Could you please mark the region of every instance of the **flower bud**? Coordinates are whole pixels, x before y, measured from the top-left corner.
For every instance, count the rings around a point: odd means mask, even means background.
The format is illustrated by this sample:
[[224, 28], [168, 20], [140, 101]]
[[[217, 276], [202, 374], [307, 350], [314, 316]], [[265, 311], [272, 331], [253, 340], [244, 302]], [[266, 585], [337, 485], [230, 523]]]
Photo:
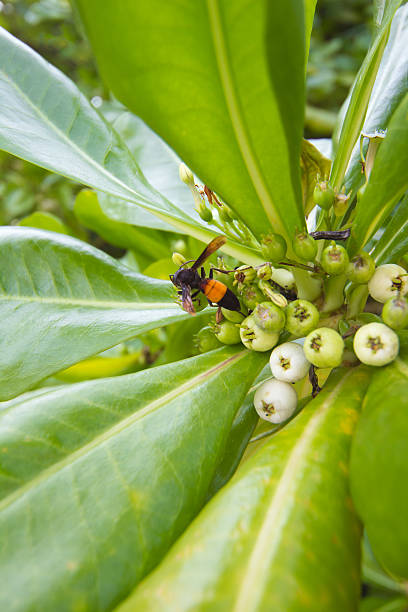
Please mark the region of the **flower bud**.
[[395, 264], [385, 264], [378, 267], [374, 273], [368, 284], [369, 293], [373, 299], [381, 303], [385, 303], [390, 298], [396, 296], [401, 297], [408, 293], [408, 276], [406, 270], [400, 266]]
[[314, 330], [306, 337], [303, 348], [307, 360], [317, 367], [323, 368], [332, 367], [336, 367], [341, 365], [344, 346], [344, 341], [338, 332], [330, 328], [323, 327]]
[[323, 181], [316, 184], [313, 195], [313, 200], [316, 205], [325, 210], [329, 210], [334, 203], [335, 198], [335, 194], [334, 190], [327, 181]]
[[272, 374], [276, 379], [290, 383], [298, 381], [304, 378], [308, 373], [310, 366], [309, 362], [306, 358], [302, 346], [293, 342], [288, 342], [280, 345], [273, 349], [270, 358], [270, 366]]
[[194, 176], [190, 169], [183, 163], [180, 163], [179, 168], [179, 175], [182, 182], [191, 187], [194, 187]]
[[399, 348], [399, 340], [397, 335], [392, 329], [381, 323], [372, 322], [359, 328], [354, 337], [353, 347], [356, 354], [362, 363], [373, 366], [383, 366], [393, 361], [398, 354]]
[[302, 337], [306, 335], [315, 328], [319, 320], [319, 313], [316, 307], [310, 302], [306, 300], [299, 299], [291, 302], [286, 309], [286, 329], [292, 334], [298, 337]]
[[216, 337], [213, 331], [210, 326], [206, 326], [199, 330], [195, 337], [194, 342], [198, 349], [200, 353], [204, 353], [221, 347], [222, 345]]
[[240, 342], [240, 329], [238, 325], [228, 320], [225, 320], [220, 323], [214, 325], [214, 332], [217, 339], [224, 344], [231, 345], [236, 344]]
[[257, 268], [257, 275], [259, 279], [264, 280], [270, 280], [272, 276], [272, 268], [270, 264], [268, 262]]
[[210, 209], [206, 207], [205, 203], [201, 200], [197, 200], [199, 201], [196, 201], [196, 210], [203, 221], [208, 222], [206, 223], [211, 223], [213, 219], [213, 217], [212, 213]]
[[223, 223], [229, 223], [232, 221], [232, 217], [230, 211], [230, 209], [224, 204], [223, 204], [218, 208], [219, 216], [220, 218]]
[[260, 302], [264, 301], [264, 295], [255, 283], [250, 285], [243, 285], [241, 289], [241, 293], [242, 301], [249, 310], [253, 310], [256, 306]]
[[374, 274], [375, 268], [375, 263], [372, 257], [368, 253], [364, 252], [360, 252], [360, 253], [352, 258], [349, 263], [346, 270], [346, 275], [349, 280], [356, 284], [364, 284], [368, 282]]
[[384, 305], [382, 312], [382, 316], [384, 323], [393, 329], [402, 329], [408, 325], [408, 301], [404, 298], [398, 297], [394, 297], [389, 299]]
[[271, 262], [276, 263], [283, 260], [286, 255], [287, 249], [287, 245], [284, 237], [279, 234], [273, 233], [262, 236], [261, 245], [261, 251], [262, 255], [266, 260]]
[[256, 323], [252, 315], [250, 315], [241, 323], [240, 334], [241, 339], [246, 348], [257, 351], [262, 352], [269, 350], [275, 346], [279, 339], [279, 332], [271, 332], [260, 328]]
[[281, 294], [273, 290], [270, 284], [267, 281], [261, 280], [258, 283], [258, 285], [264, 295], [275, 304], [280, 308], [285, 308], [287, 305], [287, 299]]
[[254, 406], [259, 416], [266, 421], [277, 424], [285, 421], [291, 417], [295, 411], [297, 406], [297, 394], [293, 387], [289, 384], [279, 380], [273, 379], [265, 382], [256, 390], [254, 397]]
[[234, 323], [241, 323], [244, 319], [245, 317], [240, 312], [234, 311], [229, 310], [225, 308], [221, 308], [221, 311], [225, 319]]
[[255, 269], [246, 265], [244, 265], [235, 270], [234, 274], [234, 278], [238, 283], [245, 284], [249, 284], [253, 282], [256, 278], [257, 274]]
[[179, 268], [181, 266], [186, 262], [186, 258], [181, 254], [177, 252], [174, 252], [172, 255], [172, 260], [175, 265]]
[[257, 304], [252, 314], [256, 324], [261, 328], [269, 331], [278, 332], [282, 330], [285, 324], [285, 314], [283, 310], [270, 302], [264, 302]]
[[312, 261], [315, 259], [317, 252], [317, 242], [305, 231], [301, 231], [303, 232], [296, 233], [292, 243], [293, 249], [297, 257], [302, 260], [307, 261]]
[[349, 257], [345, 248], [337, 244], [333, 241], [329, 246], [325, 247], [322, 253], [320, 263], [325, 272], [331, 275], [336, 276], [344, 273], [348, 266], [349, 262]]

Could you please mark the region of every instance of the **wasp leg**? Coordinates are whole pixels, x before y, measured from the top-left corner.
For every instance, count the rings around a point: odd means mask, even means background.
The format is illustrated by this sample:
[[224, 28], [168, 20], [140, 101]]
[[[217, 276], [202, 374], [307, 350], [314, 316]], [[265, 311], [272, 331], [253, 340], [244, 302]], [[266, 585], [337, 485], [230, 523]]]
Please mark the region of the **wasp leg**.
[[192, 299], [196, 298], [200, 292], [200, 290], [198, 290], [191, 295]]

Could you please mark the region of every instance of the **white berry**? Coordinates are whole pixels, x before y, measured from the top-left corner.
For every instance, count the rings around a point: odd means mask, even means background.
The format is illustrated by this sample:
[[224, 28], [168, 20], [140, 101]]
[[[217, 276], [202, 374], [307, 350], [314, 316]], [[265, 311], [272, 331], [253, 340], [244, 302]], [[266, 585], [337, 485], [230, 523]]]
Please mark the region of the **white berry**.
[[254, 397], [254, 405], [257, 412], [260, 417], [265, 420], [277, 424], [286, 421], [295, 412], [297, 405], [297, 394], [293, 387], [288, 383], [275, 379], [271, 379], [262, 384], [257, 390]]
[[377, 366], [383, 366], [393, 361], [398, 354], [399, 348], [399, 340], [397, 335], [392, 329], [381, 323], [374, 322], [361, 326], [355, 334], [353, 345], [354, 350], [359, 360], [366, 365]]
[[375, 271], [368, 284], [369, 293], [373, 299], [381, 303], [385, 303], [389, 299], [393, 297], [400, 297], [408, 293], [408, 280], [407, 271], [399, 265], [393, 264], [385, 264], [378, 267]]
[[306, 358], [302, 346], [293, 342], [286, 342], [276, 347], [272, 352], [270, 358], [270, 366], [272, 374], [276, 379], [290, 383], [298, 381], [306, 376], [310, 367], [310, 363]]

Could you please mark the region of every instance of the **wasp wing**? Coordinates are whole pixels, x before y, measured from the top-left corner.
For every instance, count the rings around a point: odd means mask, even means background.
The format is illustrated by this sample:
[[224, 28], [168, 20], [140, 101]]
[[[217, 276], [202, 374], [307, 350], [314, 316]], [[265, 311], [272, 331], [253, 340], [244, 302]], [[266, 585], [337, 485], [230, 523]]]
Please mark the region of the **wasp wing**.
[[187, 284], [182, 287], [182, 306], [184, 310], [193, 315], [197, 314], [196, 313], [193, 305], [193, 301], [192, 301], [190, 288]]
[[211, 241], [200, 255], [190, 269], [198, 269], [210, 255], [211, 255], [225, 244], [227, 240], [224, 236], [218, 236]]

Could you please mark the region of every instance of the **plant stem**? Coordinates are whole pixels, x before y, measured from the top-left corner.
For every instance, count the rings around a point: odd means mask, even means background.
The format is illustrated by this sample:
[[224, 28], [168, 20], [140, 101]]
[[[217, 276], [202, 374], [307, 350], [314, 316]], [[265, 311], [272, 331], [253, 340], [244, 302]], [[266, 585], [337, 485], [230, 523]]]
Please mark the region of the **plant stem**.
[[369, 293], [367, 283], [362, 285], [357, 285], [352, 291], [348, 300], [346, 317], [348, 319], [355, 319], [359, 313], [363, 312], [366, 304]]
[[346, 275], [340, 275], [338, 276], [332, 276], [328, 278], [325, 282], [325, 297], [324, 302], [322, 308], [322, 312], [330, 312], [339, 308], [343, 305], [344, 301], [344, 287], [347, 280]]
[[301, 270], [294, 268], [293, 273], [295, 279], [297, 290], [297, 295], [299, 299], [305, 299], [309, 301], [313, 301], [317, 299], [321, 294], [322, 288], [322, 279], [312, 276], [309, 271]]

